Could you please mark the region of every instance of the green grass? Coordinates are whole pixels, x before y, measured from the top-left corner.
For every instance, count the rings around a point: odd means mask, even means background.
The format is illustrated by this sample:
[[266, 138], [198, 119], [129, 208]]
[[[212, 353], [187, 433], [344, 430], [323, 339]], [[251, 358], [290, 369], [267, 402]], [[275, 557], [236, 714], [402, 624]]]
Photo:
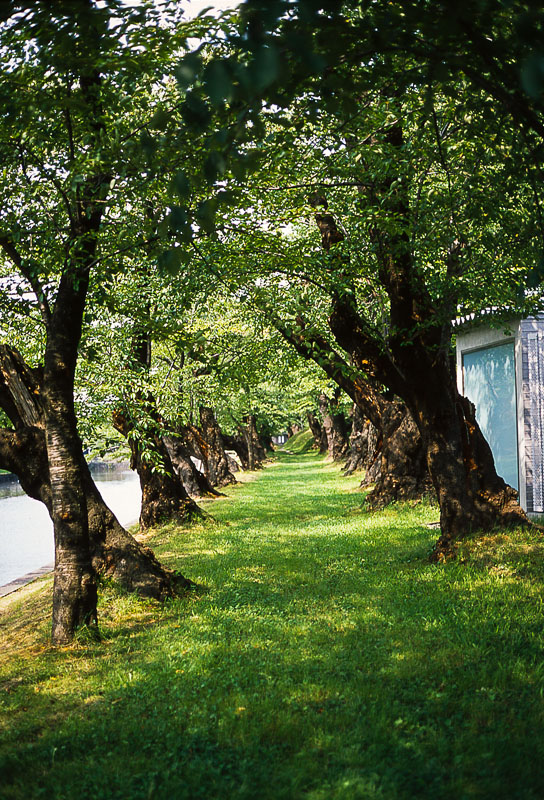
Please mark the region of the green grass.
[[310, 451], [313, 449], [314, 441], [312, 433], [309, 429], [304, 429], [306, 430], [300, 431], [287, 440], [283, 448], [290, 453], [295, 454], [302, 454]]
[[229, 496], [206, 506], [217, 521], [188, 530], [164, 527], [148, 539], [163, 559], [207, 588], [161, 607], [104, 587], [101, 600], [102, 642], [54, 650], [47, 645], [50, 579], [0, 602], [0, 699], [0, 797], [4, 800], [39, 798], [161, 799], [196, 798], [339, 800], [417, 798], [542, 798], [544, 794], [544, 637], [542, 627], [542, 572], [544, 548], [537, 534], [504, 534], [465, 544], [457, 561], [437, 566], [426, 561], [436, 533], [425, 526], [438, 515], [430, 505], [398, 505], [373, 515], [366, 513], [356, 476], [346, 479], [317, 455], [282, 455], [249, 482], [229, 488]]

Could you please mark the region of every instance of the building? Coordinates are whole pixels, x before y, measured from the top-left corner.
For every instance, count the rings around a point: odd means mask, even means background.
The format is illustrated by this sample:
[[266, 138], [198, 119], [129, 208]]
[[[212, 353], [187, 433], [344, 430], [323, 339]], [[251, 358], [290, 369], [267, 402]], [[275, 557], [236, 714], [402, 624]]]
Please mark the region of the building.
[[457, 377], [459, 390], [475, 404], [477, 420], [492, 450], [498, 474], [519, 492], [520, 505], [529, 513], [544, 514], [544, 315], [526, 319], [514, 318], [499, 321], [488, 315], [458, 320], [456, 326]]

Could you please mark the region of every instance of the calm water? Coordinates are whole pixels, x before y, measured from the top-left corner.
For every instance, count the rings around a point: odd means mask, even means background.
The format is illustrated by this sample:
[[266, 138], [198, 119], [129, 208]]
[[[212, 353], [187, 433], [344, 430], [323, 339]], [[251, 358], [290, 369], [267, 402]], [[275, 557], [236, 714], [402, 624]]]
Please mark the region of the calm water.
[[[30, 498], [23, 493], [18, 484], [0, 484], [0, 586], [43, 566], [54, 562], [53, 528], [48, 512], [43, 504]], [[138, 477], [132, 470], [115, 468], [111, 470], [101, 470], [93, 473], [96, 484], [105, 501], [123, 525], [128, 525], [137, 521], [140, 513], [141, 495]]]

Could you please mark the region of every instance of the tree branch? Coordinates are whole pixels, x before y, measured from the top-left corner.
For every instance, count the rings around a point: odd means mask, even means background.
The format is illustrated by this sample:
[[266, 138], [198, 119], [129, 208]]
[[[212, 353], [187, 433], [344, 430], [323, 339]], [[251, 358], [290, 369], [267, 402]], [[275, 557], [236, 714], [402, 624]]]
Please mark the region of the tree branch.
[[51, 311], [43, 288], [40, 282], [37, 278], [31, 271], [27, 269], [21, 256], [10, 237], [8, 235], [0, 233], [0, 247], [29, 283], [36, 297], [38, 305], [45, 323], [47, 324], [51, 317]]

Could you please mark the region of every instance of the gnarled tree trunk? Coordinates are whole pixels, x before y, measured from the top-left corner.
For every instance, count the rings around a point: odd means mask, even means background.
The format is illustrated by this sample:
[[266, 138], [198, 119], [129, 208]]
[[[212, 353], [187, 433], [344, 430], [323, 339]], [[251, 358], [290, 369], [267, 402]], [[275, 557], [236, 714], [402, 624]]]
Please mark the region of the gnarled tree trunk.
[[236, 483], [236, 479], [230, 470], [228, 458], [224, 446], [222, 434], [212, 409], [210, 408], [201, 406], [199, 410], [201, 429], [201, 434], [204, 441], [206, 472], [211, 484], [215, 486], [225, 486], [231, 483]]
[[244, 425], [240, 427], [240, 430], [245, 442], [247, 450], [247, 461], [249, 470], [255, 470], [261, 466], [266, 457], [266, 452], [259, 439], [256, 427], [255, 415], [249, 414], [244, 418]]
[[[375, 351], [375, 363], [382, 369], [384, 379], [389, 378], [391, 387], [402, 395], [418, 429], [428, 470], [440, 509], [441, 536], [436, 545], [435, 559], [453, 552], [454, 542], [472, 531], [531, 524], [517, 502], [517, 493], [497, 475], [490, 449], [478, 426], [472, 404], [458, 393], [448, 352], [440, 360], [438, 353], [442, 332], [428, 328], [424, 334], [426, 342], [401, 342], [389, 350], [395, 359], [394, 369], [385, 361], [382, 351]], [[358, 341], [360, 319], [348, 304], [337, 303], [331, 319], [331, 326], [343, 347], [352, 347], [356, 360], [363, 351], [366, 360], [371, 347], [361, 335], [364, 348]], [[398, 427], [398, 434], [410, 434], [413, 449], [416, 453], [417, 435], [410, 427]], [[437, 340], [434, 348], [428, 340], [434, 333]]]
[[[223, 466], [218, 470], [217, 465], [213, 460], [213, 456], [210, 464], [210, 451], [206, 440], [202, 431], [196, 425], [188, 424], [180, 430], [180, 435], [189, 452], [201, 463], [201, 467], [207, 479], [211, 485], [217, 485], [213, 483], [221, 473], [224, 467]], [[236, 482], [234, 476], [231, 471], [228, 456], [223, 448], [224, 457], [230, 474], [233, 477], [222, 484], [225, 485], [228, 483]], [[225, 442], [222, 434], [221, 442]]]
[[[113, 415], [114, 427], [128, 439], [131, 451], [131, 467], [137, 471], [142, 492], [142, 503], [140, 517], [140, 524], [143, 529], [154, 527], [169, 521], [174, 521], [184, 524], [202, 517], [202, 512], [195, 502], [188, 494], [174, 468], [160, 430], [150, 434], [145, 445], [141, 445], [131, 434], [136, 423], [127, 418], [120, 410], [116, 410]], [[154, 403], [150, 400], [152, 407], [150, 411], [154, 412]]]
[[344, 418], [342, 414], [333, 414], [330, 409], [330, 405], [329, 400], [326, 395], [321, 394], [319, 400], [319, 406], [322, 419], [323, 428], [326, 434], [327, 440], [327, 449], [329, 457], [334, 461], [338, 461], [345, 457], [348, 449]]
[[345, 475], [347, 476], [358, 470], [364, 469], [366, 464], [368, 453], [368, 438], [366, 432], [366, 428], [369, 423], [364, 418], [363, 412], [355, 403], [351, 413], [352, 425], [349, 440], [349, 447], [346, 464], [343, 469]]
[[192, 497], [216, 497], [222, 495], [211, 484], [206, 475], [198, 470], [191, 457], [189, 450], [183, 442], [181, 436], [168, 435], [163, 437], [164, 442], [168, 450], [172, 463], [188, 494]]
[[367, 502], [374, 507], [382, 507], [392, 502], [417, 499], [431, 490], [431, 483], [426, 461], [425, 450], [421, 436], [412, 416], [402, 402], [391, 402], [383, 416], [381, 434], [376, 443], [377, 452], [374, 457], [374, 465], [369, 468], [367, 479], [375, 483], [373, 490], [367, 496]]
[[52, 621], [52, 641], [58, 644], [65, 643], [71, 639], [74, 631], [82, 625], [97, 627], [97, 589], [90, 548], [86, 495], [79, 466], [78, 453], [82, 451], [73, 404], [73, 386], [68, 375], [64, 381], [59, 374], [63, 372], [62, 364], [64, 360], [62, 348], [56, 350], [53, 346], [45, 358], [44, 383], [44, 420], [52, 500], [51, 512], [55, 533], [55, 562]]
[[[0, 467], [14, 473], [27, 494], [45, 504], [51, 515], [52, 509], [52, 497], [43, 416], [40, 370], [30, 370], [17, 351], [6, 346], [0, 346], [0, 404], [16, 428], [0, 430]], [[82, 452], [78, 452], [78, 458], [86, 500], [91, 561], [96, 572], [112, 578], [127, 590], [160, 600], [172, 595], [176, 589], [191, 585], [190, 581], [177, 575], [159, 563], [150, 549], [141, 545], [124, 529], [104, 502], [96, 486]]]
[[439, 385], [429, 381], [424, 397], [414, 395], [412, 399], [414, 416], [418, 423], [426, 451], [429, 470], [440, 508], [441, 535], [435, 547], [435, 559], [451, 553], [455, 541], [472, 531], [487, 531], [499, 525], [505, 527], [531, 524], [519, 505], [517, 491], [506, 484], [496, 471], [491, 450], [477, 423], [474, 404], [458, 393], [453, 377], [444, 375]]
[[[412, 218], [407, 180], [399, 181], [391, 167], [379, 183], [374, 184], [372, 201], [381, 214], [397, 221], [394, 227], [376, 224], [370, 235], [377, 260], [378, 279], [388, 296], [390, 310], [386, 343], [358, 310], [354, 292], [347, 276], [343, 287], [340, 281], [332, 296], [331, 329], [338, 343], [349, 353], [357, 366], [370, 365], [375, 378], [404, 400], [419, 430], [425, 451], [427, 464], [440, 509], [441, 536], [436, 545], [434, 557], [439, 558], [453, 552], [455, 542], [473, 531], [531, 524], [517, 502], [517, 493], [497, 475], [490, 449], [478, 426], [472, 404], [457, 391], [454, 367], [450, 359], [451, 321], [456, 309], [455, 279], [463, 270], [460, 254], [462, 246], [456, 241], [445, 255], [446, 272], [451, 281], [451, 289], [434, 298], [413, 256], [410, 229]], [[394, 159], [398, 153], [400, 172], [404, 154], [402, 113], [400, 109], [396, 121], [384, 131], [383, 138]]]
[[314, 446], [322, 455], [327, 451], [327, 439], [325, 431], [320, 424], [317, 418], [313, 412], [308, 411], [307, 414], [308, 422], [314, 441]]
[[232, 436], [223, 434], [224, 443], [227, 449], [233, 451], [237, 454], [243, 469], [245, 470], [249, 469], [249, 462], [247, 444], [244, 437], [242, 435], [236, 436]]

